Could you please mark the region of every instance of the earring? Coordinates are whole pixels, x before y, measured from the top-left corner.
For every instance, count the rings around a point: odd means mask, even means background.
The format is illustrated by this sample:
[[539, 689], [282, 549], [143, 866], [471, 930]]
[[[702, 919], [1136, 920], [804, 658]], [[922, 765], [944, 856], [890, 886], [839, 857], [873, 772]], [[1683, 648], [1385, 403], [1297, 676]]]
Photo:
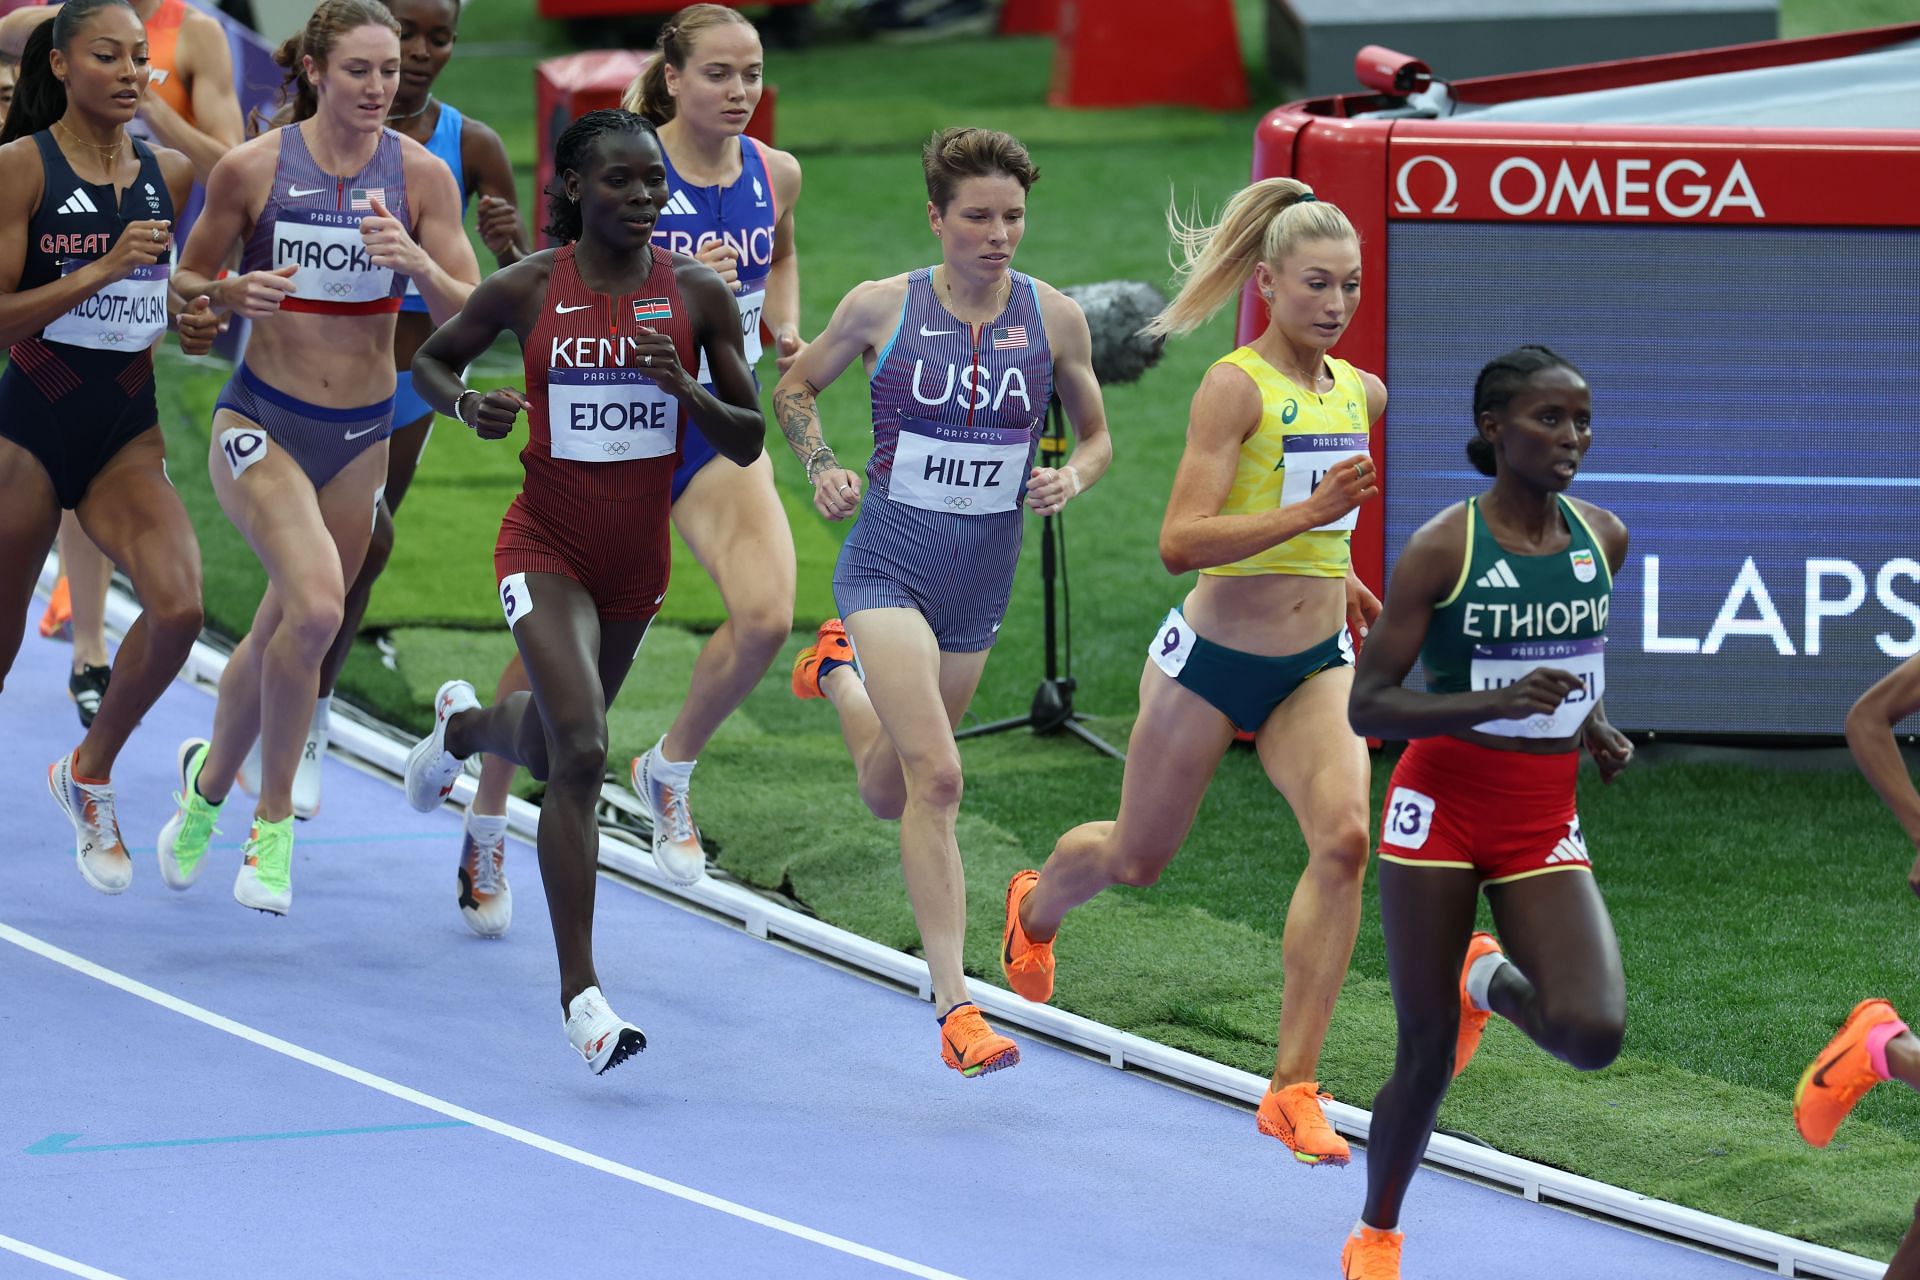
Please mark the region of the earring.
[[1261, 296], [1265, 301], [1270, 303], [1273, 299], [1273, 294], [1271, 291], [1261, 290]]

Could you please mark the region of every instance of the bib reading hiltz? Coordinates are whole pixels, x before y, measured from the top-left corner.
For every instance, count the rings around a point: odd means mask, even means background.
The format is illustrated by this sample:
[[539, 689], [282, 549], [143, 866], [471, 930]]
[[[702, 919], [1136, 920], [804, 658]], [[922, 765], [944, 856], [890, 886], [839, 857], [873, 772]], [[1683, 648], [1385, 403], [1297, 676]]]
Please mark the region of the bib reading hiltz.
[[1032, 436], [1027, 429], [967, 428], [903, 417], [900, 421], [891, 484], [887, 496], [890, 500], [925, 510], [971, 516], [1018, 510]]
[[1437, 694], [1508, 688], [1539, 668], [1564, 669], [1583, 681], [1551, 714], [1482, 722], [1473, 727], [1482, 733], [1500, 737], [1558, 740], [1575, 735], [1605, 693], [1604, 648], [1612, 581], [1603, 550], [1576, 508], [1562, 496], [1556, 499], [1570, 538], [1564, 550], [1527, 556], [1504, 550], [1492, 536], [1476, 499], [1468, 499], [1466, 543], [1460, 575], [1450, 595], [1435, 605], [1420, 654], [1428, 690]]
[[596, 463], [671, 456], [678, 442], [679, 402], [637, 369], [617, 368], [549, 368], [547, 375], [548, 415], [552, 457], [571, 461]]

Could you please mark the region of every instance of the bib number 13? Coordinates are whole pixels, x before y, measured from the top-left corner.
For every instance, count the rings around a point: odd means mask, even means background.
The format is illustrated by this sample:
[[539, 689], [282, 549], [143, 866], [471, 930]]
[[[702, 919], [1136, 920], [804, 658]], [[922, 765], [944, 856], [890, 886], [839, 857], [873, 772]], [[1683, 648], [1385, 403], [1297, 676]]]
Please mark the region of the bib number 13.
[[1384, 821], [1383, 844], [1408, 849], [1418, 849], [1423, 847], [1431, 833], [1435, 802], [1431, 797], [1406, 787], [1395, 787], [1390, 796]]

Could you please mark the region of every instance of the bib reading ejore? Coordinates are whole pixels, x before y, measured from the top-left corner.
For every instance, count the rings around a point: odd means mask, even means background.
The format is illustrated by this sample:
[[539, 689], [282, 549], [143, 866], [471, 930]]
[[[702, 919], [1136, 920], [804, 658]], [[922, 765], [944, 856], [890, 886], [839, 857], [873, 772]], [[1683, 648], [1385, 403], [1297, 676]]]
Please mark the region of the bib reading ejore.
[[1519, 719], [1490, 720], [1473, 726], [1477, 731], [1495, 736], [1552, 740], [1570, 737], [1578, 731], [1604, 693], [1604, 636], [1563, 641], [1527, 641], [1475, 646], [1470, 669], [1471, 690], [1501, 689], [1516, 683], [1538, 668], [1549, 667], [1567, 671], [1581, 678], [1584, 688], [1574, 689], [1552, 714]]
[[548, 416], [552, 457], [579, 462], [614, 462], [671, 455], [677, 446], [678, 402], [654, 381], [635, 370], [623, 368], [548, 369]]
[[[1284, 466], [1281, 501], [1283, 506], [1292, 506], [1306, 501], [1334, 467], [1357, 454], [1369, 452], [1369, 437], [1364, 433], [1345, 434], [1307, 434], [1282, 436]], [[1357, 506], [1338, 519], [1318, 527], [1316, 531], [1349, 531], [1356, 528], [1359, 511]]]
[[[167, 328], [167, 297], [170, 268], [167, 264], [151, 264], [136, 268], [128, 277], [104, 287], [47, 325], [41, 334], [45, 341], [106, 351], [135, 352], [151, 346]], [[61, 264], [62, 277], [88, 264], [87, 259], [68, 259]]]
[[887, 495], [894, 502], [926, 510], [974, 516], [1016, 511], [1031, 440], [1030, 428], [963, 427], [901, 416], [898, 439]]
[[292, 265], [298, 268], [292, 278], [296, 297], [309, 301], [336, 303], [364, 303], [382, 301], [390, 296], [394, 271], [374, 264], [362, 240], [356, 215], [349, 221], [343, 215], [281, 210], [273, 234], [273, 269]]

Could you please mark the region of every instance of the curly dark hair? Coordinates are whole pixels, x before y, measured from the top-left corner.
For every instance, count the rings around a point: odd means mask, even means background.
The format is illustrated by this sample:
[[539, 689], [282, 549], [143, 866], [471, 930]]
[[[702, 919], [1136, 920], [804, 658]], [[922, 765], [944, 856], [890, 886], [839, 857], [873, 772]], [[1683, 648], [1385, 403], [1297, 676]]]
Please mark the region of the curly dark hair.
[[656, 127], [644, 117], [623, 109], [602, 109], [589, 112], [577, 119], [563, 131], [556, 143], [554, 161], [554, 176], [546, 190], [550, 223], [543, 231], [561, 243], [573, 243], [580, 238], [582, 227], [579, 205], [567, 196], [563, 175], [569, 171], [582, 172], [594, 146], [602, 137], [621, 134], [642, 134], [653, 138], [656, 146], [660, 146]]

